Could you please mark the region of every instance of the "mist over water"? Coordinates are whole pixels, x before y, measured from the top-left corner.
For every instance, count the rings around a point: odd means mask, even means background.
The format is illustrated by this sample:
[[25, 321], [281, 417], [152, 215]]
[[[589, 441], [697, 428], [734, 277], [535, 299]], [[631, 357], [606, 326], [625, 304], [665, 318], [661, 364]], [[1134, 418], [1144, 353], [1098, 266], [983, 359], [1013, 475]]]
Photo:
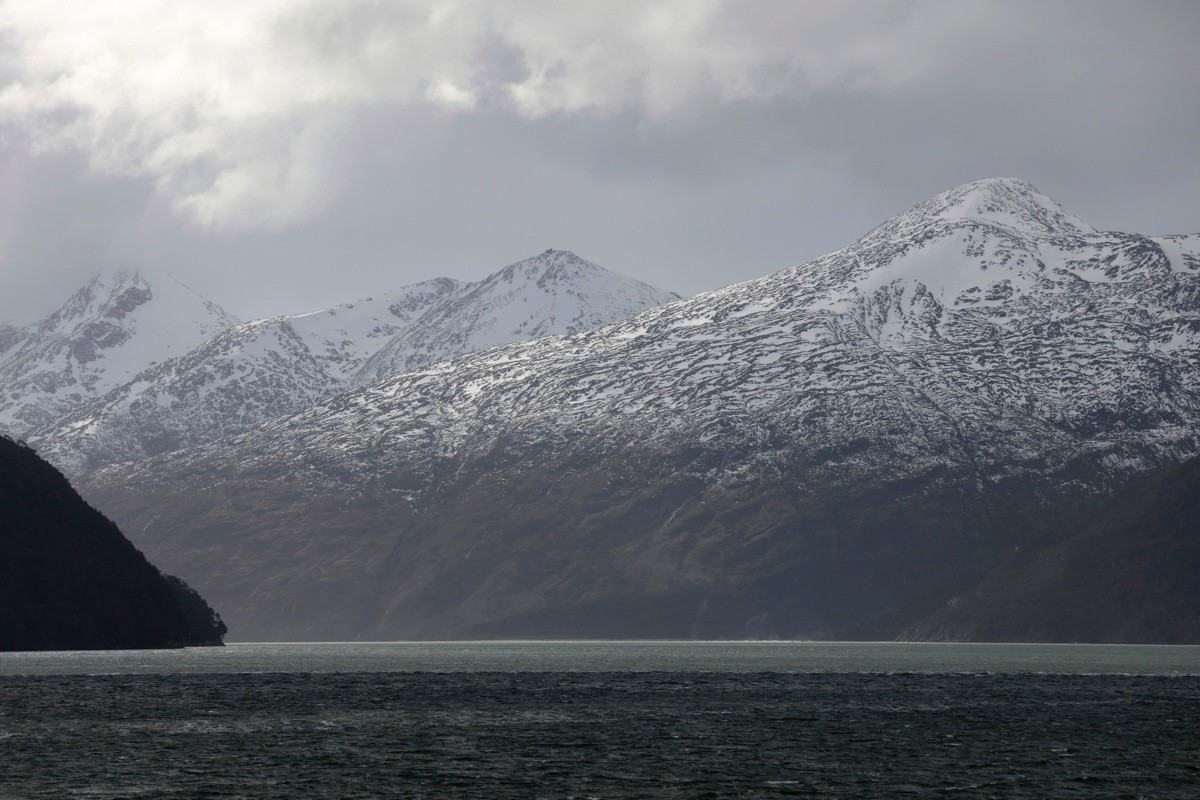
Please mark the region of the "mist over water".
[[[852, 796], [859, 797], [1188, 797], [1200, 781], [1200, 742], [1194, 732], [1200, 713], [1200, 648], [1101, 648], [673, 643], [491, 643], [420, 645], [273, 645], [165, 652], [0, 654], [0, 796], [7, 798], [95, 797], [336, 798], [415, 797], [563, 798]], [[994, 670], [977, 663], [991, 652]]]

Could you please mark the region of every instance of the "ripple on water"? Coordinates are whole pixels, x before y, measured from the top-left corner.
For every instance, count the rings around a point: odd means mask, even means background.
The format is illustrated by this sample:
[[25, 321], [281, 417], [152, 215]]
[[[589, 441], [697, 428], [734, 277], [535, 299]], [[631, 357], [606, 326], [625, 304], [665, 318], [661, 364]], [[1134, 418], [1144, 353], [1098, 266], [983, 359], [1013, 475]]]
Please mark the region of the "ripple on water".
[[626, 673], [548, 673], [231, 674], [7, 677], [0, 685], [0, 795], [8, 799], [66, 797], [358, 798], [377, 797], [784, 797], [817, 794], [868, 797], [922, 797], [946, 794], [974, 797], [1191, 797], [1200, 779], [1200, 743], [1193, 724], [1200, 716], [1200, 678], [1152, 676], [709, 673]]

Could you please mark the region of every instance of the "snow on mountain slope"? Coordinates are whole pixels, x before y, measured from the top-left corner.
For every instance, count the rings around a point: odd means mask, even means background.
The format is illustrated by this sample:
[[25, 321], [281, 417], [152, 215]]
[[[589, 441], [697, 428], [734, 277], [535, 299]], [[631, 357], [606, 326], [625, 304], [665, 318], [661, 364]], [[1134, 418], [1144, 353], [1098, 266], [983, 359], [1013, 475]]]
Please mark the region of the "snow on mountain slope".
[[1171, 261], [1172, 268], [1180, 272], [1195, 272], [1200, 270], [1200, 258], [1196, 255], [1200, 250], [1200, 234], [1156, 237], [1152, 240], [1161, 248]]
[[677, 297], [608, 271], [563, 251], [549, 251], [513, 265], [477, 283], [463, 284], [447, 279], [428, 281], [378, 297], [318, 312], [256, 321], [233, 327], [194, 351], [151, 368], [99, 398], [29, 435], [28, 439], [63, 471], [75, 475], [117, 461], [134, 460], [248, 430], [274, 417], [299, 411], [376, 375], [457, 355], [502, 342], [576, 330], [613, 321]]
[[[1200, 276], [1195, 239], [1093, 231], [1025, 182], [992, 179], [951, 190], [899, 215], [842, 250], [773, 275], [661, 307], [592, 331], [511, 344], [391, 376], [226, 441], [96, 473], [85, 480], [90, 496], [136, 530], [153, 523], [138, 543], [171, 568], [186, 554], [203, 554], [193, 582], [216, 599], [240, 637], [377, 637], [488, 635], [741, 635], [761, 629], [780, 635], [818, 635], [899, 614], [909, 600], [951, 590], [1031, 536], [1044, 535], [1144, 472], [1200, 452]], [[293, 555], [306, 544], [338, 554], [337, 566]]]
[[[305, 429], [307, 437], [327, 427], [339, 436], [325, 443], [333, 454], [353, 439], [371, 440], [434, 414], [438, 438], [451, 452], [481, 426], [513, 427], [534, 420], [620, 430], [633, 420], [643, 435], [716, 418], [776, 409], [792, 415], [826, 393], [907, 394], [936, 405], [933, 393], [944, 393], [970, 409], [987, 400], [1053, 428], [1091, 425], [1088, 415], [1101, 406], [1152, 409], [1166, 420], [1187, 420], [1197, 412], [1197, 377], [1186, 358], [1199, 348], [1198, 269], [1179, 271], [1155, 241], [1135, 234], [1081, 233], [1081, 222], [1048, 229], [1046, 219], [1075, 220], [1035, 190], [1017, 181], [989, 181], [954, 190], [895, 219], [850, 247], [805, 265], [664, 307], [581, 335], [527, 342], [396, 376], [269, 427], [277, 456], [287, 459], [288, 429]], [[990, 190], [995, 194], [979, 214], [960, 214], [959, 194], [974, 199]], [[1158, 384], [1175, 378], [1186, 392], [1156, 396]]]
[[[429, 407], [432, 396], [446, 406], [439, 415], [439, 438], [445, 440], [491, 419], [507, 428], [529, 417], [597, 417], [586, 427], [622, 426], [631, 415], [656, 430], [730, 414], [733, 409], [756, 411], [779, 405], [807, 404], [821, 392], [848, 389], [863, 375], [840, 375], [848, 365], [902, 380], [909, 369], [928, 372], [968, 404], [983, 393], [1056, 423], [1081, 415], [1087, 402], [1061, 388], [1087, 373], [1086, 383], [1104, 387], [1096, 402], [1113, 402], [1145, 389], [1144, 405], [1151, 404], [1153, 387], [1133, 379], [1176, 362], [1191, 391], [1197, 378], [1179, 357], [1196, 349], [1198, 270], [1177, 271], [1158, 243], [1136, 234], [1079, 234], [1080, 222], [1048, 230], [1044, 219], [1074, 219], [1067, 211], [1053, 212], [1052, 201], [1017, 181], [988, 181], [945, 194], [934, 200], [996, 192], [978, 215], [960, 215], [961, 204], [925, 203], [847, 248], [805, 265], [667, 306], [576, 336], [524, 343], [401, 375], [335, 399], [337, 415], [325, 406], [268, 427], [320, 426], [325, 418], [348, 438], [373, 437]], [[822, 354], [848, 346], [858, 358], [829, 362]], [[1156, 399], [1161, 403], [1195, 403], [1194, 391]], [[352, 426], [333, 419], [351, 408], [362, 408]], [[901, 352], [913, 362], [889, 361]], [[1014, 195], [1027, 203], [1005, 205]], [[1050, 362], [1061, 351], [1064, 363]]]
[[235, 322], [235, 318], [168, 276], [129, 269], [112, 269], [100, 273], [50, 316], [33, 326], [0, 330], [0, 429], [18, 437], [125, 382], [150, 365], [182, 355]]
[[367, 358], [448, 294], [452, 294], [462, 286], [451, 279], [438, 279], [399, 289], [387, 294], [317, 312], [263, 319], [233, 326], [188, 353], [145, 370], [132, 379], [28, 437], [67, 474], [80, 474], [103, 464], [138, 459], [243, 431], [273, 417], [300, 411], [344, 389]]
[[396, 337], [405, 335], [413, 325], [435, 307], [462, 290], [464, 284], [452, 279], [440, 278], [400, 288], [381, 296], [336, 307], [332, 309], [270, 320], [274, 324], [286, 324], [303, 340], [312, 356], [322, 362], [336, 384], [343, 388], [356, 384], [355, 377], [367, 360]]
[[363, 386], [378, 378], [435, 363], [462, 354], [512, 342], [591, 329], [680, 298], [675, 294], [662, 291], [634, 279], [610, 272], [567, 251], [547, 250], [539, 255], [511, 265], [477, 283], [471, 284], [430, 311], [413, 330], [395, 338], [365, 363], [355, 382]]

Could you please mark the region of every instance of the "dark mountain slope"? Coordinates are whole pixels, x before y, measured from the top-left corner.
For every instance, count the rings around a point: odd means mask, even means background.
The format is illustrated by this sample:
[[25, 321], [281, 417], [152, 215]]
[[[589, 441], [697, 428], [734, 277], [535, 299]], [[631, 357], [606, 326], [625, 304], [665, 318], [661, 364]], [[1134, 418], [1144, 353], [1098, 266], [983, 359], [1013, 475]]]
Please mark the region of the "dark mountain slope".
[[121, 533], [114, 524], [83, 502], [64, 477], [31, 449], [0, 436], [0, 650], [114, 649], [219, 644], [226, 627], [202, 599], [179, 579], [161, 574]]
[[905, 632], [904, 639], [919, 640], [1008, 641], [1071, 641], [1105, 643], [1159, 643], [1200, 644], [1200, 457], [1161, 472], [1122, 495], [1065, 542], [1020, 555], [992, 573], [975, 591], [951, 601], [946, 607]]

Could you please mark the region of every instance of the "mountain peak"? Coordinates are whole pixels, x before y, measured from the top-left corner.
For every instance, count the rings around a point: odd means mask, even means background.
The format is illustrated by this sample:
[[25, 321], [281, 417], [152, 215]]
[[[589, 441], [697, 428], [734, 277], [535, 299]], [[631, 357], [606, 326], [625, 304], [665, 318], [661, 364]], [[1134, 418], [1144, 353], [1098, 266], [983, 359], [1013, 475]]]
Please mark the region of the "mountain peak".
[[510, 265], [505, 269], [537, 276], [567, 269], [603, 270], [599, 266], [580, 257], [573, 252], [568, 250], [547, 249], [543, 252]]
[[101, 319], [120, 320], [156, 297], [163, 299], [165, 305], [180, 311], [187, 306], [192, 313], [195, 306], [202, 306], [205, 310], [200, 316], [218, 318], [220, 327], [236, 324], [236, 320], [214, 304], [202, 297], [167, 273], [127, 265], [104, 267], [70, 297], [66, 304], [44, 321], [42, 325], [58, 326], [69, 320], [97, 318]]
[[135, 267], [121, 266], [102, 269], [83, 287], [77, 293], [79, 311], [89, 308], [102, 316], [120, 318], [151, 299], [154, 293], [150, 279], [143, 271]]
[[557, 283], [575, 283], [581, 280], [593, 280], [618, 279], [616, 274], [567, 250], [548, 249], [543, 252], [528, 258], [513, 263], [479, 282], [479, 287], [494, 284], [536, 284], [544, 287], [546, 282]]
[[0, 346], [4, 347], [4, 360], [0, 365], [0, 385], [5, 385], [10, 394], [0, 406], [0, 428], [22, 434], [55, 418], [81, 402], [91, 399], [126, 381], [146, 365], [186, 352], [237, 321], [233, 317], [169, 276], [119, 266], [98, 272], [56, 311], [17, 334], [0, 331]]
[[538, 260], [558, 262], [575, 262], [590, 263], [579, 257], [573, 251], [550, 248], [529, 260]]
[[124, 285], [148, 282], [148, 275], [143, 269], [130, 265], [104, 267], [95, 274], [88, 284], [109, 286]]
[[1095, 233], [1096, 230], [1026, 181], [1009, 178], [992, 178], [969, 183], [944, 192], [917, 206], [914, 210], [924, 217], [934, 217], [947, 220], [978, 220], [1001, 224], [1028, 233], [1044, 235], [1073, 235]]
[[586, 260], [570, 251], [551, 249], [509, 265], [483, 279], [462, 286], [460, 291], [435, 307], [413, 329], [387, 345], [370, 358], [359, 373], [358, 382], [365, 384], [383, 376], [419, 368], [466, 353], [516, 341], [593, 329], [680, 298], [676, 294], [659, 289]]

